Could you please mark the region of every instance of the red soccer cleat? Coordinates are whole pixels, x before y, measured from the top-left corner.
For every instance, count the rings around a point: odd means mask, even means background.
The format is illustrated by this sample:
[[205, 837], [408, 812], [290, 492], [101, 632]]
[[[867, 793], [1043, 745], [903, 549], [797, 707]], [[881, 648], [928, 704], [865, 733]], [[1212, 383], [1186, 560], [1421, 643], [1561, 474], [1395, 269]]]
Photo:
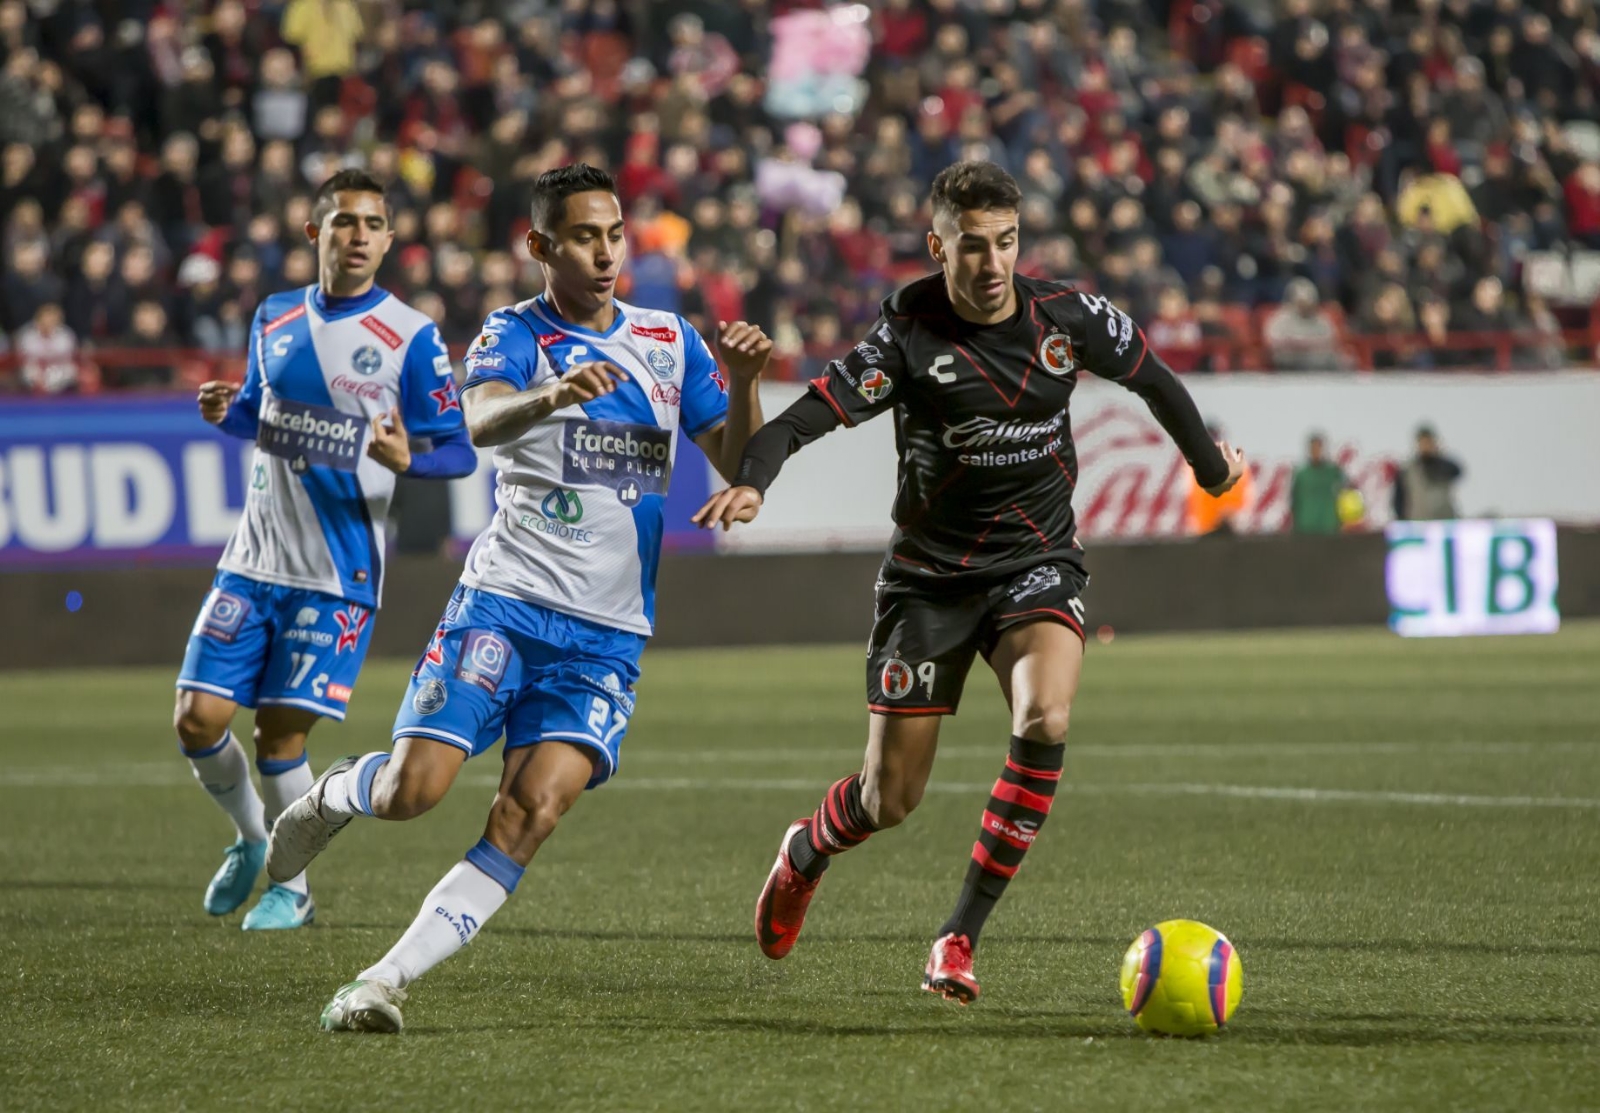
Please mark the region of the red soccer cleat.
[[796, 832], [808, 828], [810, 817], [798, 820], [789, 826], [784, 835], [777, 858], [758, 900], [755, 912], [755, 928], [759, 947], [767, 957], [776, 960], [784, 958], [793, 947], [799, 935], [806, 911], [820, 879], [809, 880], [794, 869], [789, 856], [789, 845]]
[[972, 945], [967, 936], [952, 933], [941, 937], [934, 943], [926, 969], [922, 988], [964, 1005], [969, 1004], [978, 998], [981, 988], [972, 973]]

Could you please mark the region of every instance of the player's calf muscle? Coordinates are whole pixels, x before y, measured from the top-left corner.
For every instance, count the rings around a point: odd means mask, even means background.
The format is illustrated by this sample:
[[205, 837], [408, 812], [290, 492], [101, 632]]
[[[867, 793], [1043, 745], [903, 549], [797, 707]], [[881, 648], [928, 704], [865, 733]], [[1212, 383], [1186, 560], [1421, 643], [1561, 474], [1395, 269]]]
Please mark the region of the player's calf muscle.
[[894, 773], [881, 764], [869, 763], [862, 775], [861, 800], [876, 829], [880, 830], [900, 825], [920, 803], [925, 791], [926, 779]]
[[525, 865], [553, 832], [572, 802], [552, 788], [539, 788], [529, 792], [502, 792], [497, 796], [491, 809], [484, 836], [519, 863]]
[[372, 783], [370, 799], [374, 816], [381, 819], [406, 820], [422, 815], [444, 798], [465, 758], [460, 751], [428, 739], [401, 738], [396, 746], [393, 758], [380, 768]]

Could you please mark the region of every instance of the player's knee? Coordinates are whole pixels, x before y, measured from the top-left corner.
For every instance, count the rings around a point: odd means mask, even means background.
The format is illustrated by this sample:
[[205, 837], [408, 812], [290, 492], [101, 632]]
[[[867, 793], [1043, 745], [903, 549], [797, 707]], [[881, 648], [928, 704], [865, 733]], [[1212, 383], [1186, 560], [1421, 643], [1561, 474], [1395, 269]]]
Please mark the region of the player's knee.
[[186, 698], [186, 692], [177, 699], [174, 714], [174, 727], [184, 750], [194, 752], [212, 748], [222, 738], [227, 729], [227, 721], [205, 713], [192, 699]]
[[1014, 729], [1019, 736], [1033, 741], [1059, 745], [1065, 742], [1069, 727], [1070, 705], [1064, 704], [1030, 704], [1022, 708], [1016, 718]]

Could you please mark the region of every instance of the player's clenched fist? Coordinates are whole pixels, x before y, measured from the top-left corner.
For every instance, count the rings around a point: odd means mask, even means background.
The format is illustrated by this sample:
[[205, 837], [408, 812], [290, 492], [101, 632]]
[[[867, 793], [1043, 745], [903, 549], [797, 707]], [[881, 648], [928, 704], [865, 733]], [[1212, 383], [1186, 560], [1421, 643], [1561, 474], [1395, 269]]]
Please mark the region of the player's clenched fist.
[[764, 369], [772, 351], [773, 343], [758, 326], [741, 321], [718, 323], [718, 346], [723, 362], [737, 379], [748, 382], [758, 377]]
[[199, 388], [197, 400], [201, 415], [206, 422], [213, 424], [220, 424], [224, 418], [230, 405], [240, 388], [237, 384], [221, 381], [208, 381]]
[[1214, 486], [1205, 488], [1206, 492], [1214, 497], [1223, 495], [1237, 484], [1244, 474], [1246, 466], [1242, 449], [1231, 447], [1225, 440], [1217, 444], [1230, 470], [1225, 480]]
[[559, 379], [552, 395], [556, 410], [571, 405], [580, 405], [612, 392], [616, 389], [617, 385], [627, 380], [626, 373], [614, 365], [603, 361], [578, 363]]
[[734, 485], [715, 494], [692, 519], [693, 523], [704, 529], [714, 529], [720, 524], [726, 533], [735, 522], [749, 522], [756, 519], [764, 498], [754, 487]]
[[393, 408], [372, 422], [372, 437], [367, 449], [368, 456], [397, 474], [403, 474], [409, 469], [412, 459], [409, 444], [409, 439], [398, 408]]

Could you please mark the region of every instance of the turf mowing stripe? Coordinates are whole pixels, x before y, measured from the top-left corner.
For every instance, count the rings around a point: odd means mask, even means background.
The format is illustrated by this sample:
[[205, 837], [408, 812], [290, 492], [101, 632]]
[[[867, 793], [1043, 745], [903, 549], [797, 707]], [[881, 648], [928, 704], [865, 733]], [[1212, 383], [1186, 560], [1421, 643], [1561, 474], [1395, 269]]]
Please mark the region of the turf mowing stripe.
[[[1060, 790], [1085, 795], [1192, 795], [1318, 803], [1356, 803], [1515, 808], [1600, 809], [1600, 798], [1508, 796], [1241, 785], [1191, 782], [1135, 783], [1064, 782]], [[146, 763], [121, 767], [87, 769], [44, 767], [0, 772], [0, 789], [30, 787], [116, 788], [181, 786], [193, 782], [187, 770], [171, 763]], [[623, 776], [609, 783], [608, 790], [651, 791], [815, 791], [819, 782], [814, 778], [718, 778], [696, 777], [660, 778]], [[932, 782], [927, 787], [928, 792], [965, 794], [991, 791], [993, 782]], [[498, 787], [499, 775], [469, 774], [459, 777], [456, 783], [478, 787]]]

